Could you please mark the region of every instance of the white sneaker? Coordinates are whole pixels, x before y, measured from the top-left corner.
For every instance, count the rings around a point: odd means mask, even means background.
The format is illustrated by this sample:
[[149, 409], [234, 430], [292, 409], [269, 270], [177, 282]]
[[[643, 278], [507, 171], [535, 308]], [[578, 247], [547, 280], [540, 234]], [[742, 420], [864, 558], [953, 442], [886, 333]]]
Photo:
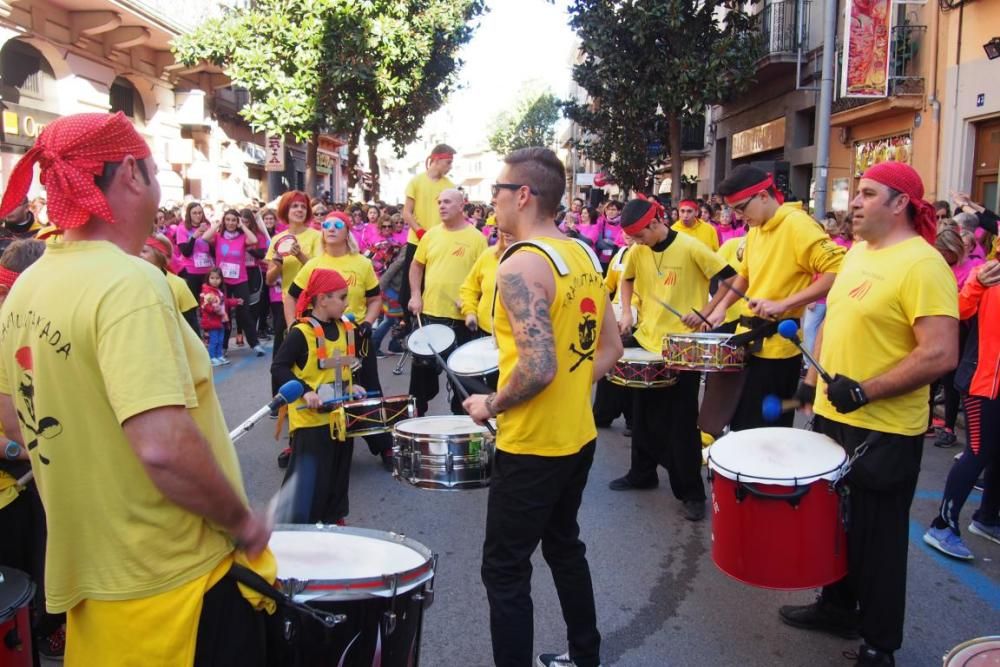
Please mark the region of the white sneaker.
[[232, 363], [228, 358], [223, 357], [219, 357], [218, 359], [220, 367], [222, 365], [228, 365]]
[[210, 362], [213, 367], [217, 367], [217, 366], [221, 365], [221, 363], [220, 359], [216, 358], [210, 358]]

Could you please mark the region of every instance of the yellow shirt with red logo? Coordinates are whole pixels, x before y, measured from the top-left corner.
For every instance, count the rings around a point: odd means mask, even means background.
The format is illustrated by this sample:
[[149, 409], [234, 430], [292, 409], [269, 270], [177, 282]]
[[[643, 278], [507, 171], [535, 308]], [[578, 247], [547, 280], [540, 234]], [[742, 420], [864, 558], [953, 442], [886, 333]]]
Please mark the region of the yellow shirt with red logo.
[[474, 226], [466, 224], [461, 228], [453, 232], [443, 225], [439, 225], [426, 233], [418, 244], [414, 260], [424, 265], [423, 312], [432, 316], [455, 319], [463, 319], [460, 307], [461, 300], [460, 287], [480, 256], [487, 249], [487, 240]]
[[[747, 293], [750, 298], [779, 301], [801, 291], [811, 285], [814, 274], [838, 272], [845, 252], [810, 215], [803, 211], [800, 203], [785, 203], [779, 207], [773, 217], [760, 226], [751, 227], [746, 237], [742, 262], [735, 268], [749, 283]], [[753, 353], [758, 357], [772, 359], [791, 358], [801, 353], [793, 343], [776, 334], [765, 339], [761, 350]], [[783, 318], [800, 318], [804, 310], [803, 306], [783, 314]], [[742, 300], [741, 315], [754, 316], [748, 304]], [[738, 326], [737, 333], [746, 332], [747, 328]]]
[[482, 252], [467, 276], [460, 289], [461, 311], [463, 318], [471, 313], [476, 315], [479, 329], [488, 333], [492, 333], [492, 312], [496, 281], [496, 275], [499, 259], [496, 247], [489, 247]]
[[[569, 268], [568, 275], [560, 275], [554, 268], [555, 293], [549, 307], [555, 346], [556, 375], [552, 382], [531, 399], [500, 413], [497, 419], [497, 449], [510, 453], [543, 456], [564, 456], [577, 453], [597, 436], [593, 415], [589, 407], [593, 377], [593, 358], [600, 335], [600, 327], [608, 301], [600, 268], [594, 266], [590, 253], [575, 240], [547, 238], [540, 241], [553, 250]], [[499, 389], [506, 385], [519, 359], [511, 323], [502, 298], [497, 298], [494, 322], [494, 332], [499, 350]], [[547, 264], [552, 265], [544, 252], [532, 246], [524, 246], [514, 252], [530, 252], [542, 256]]]
[[691, 236], [703, 242], [713, 251], [717, 251], [719, 247], [718, 234], [714, 226], [700, 219], [696, 219], [695, 223], [690, 228], [679, 220], [673, 224], [671, 228], [679, 233]]
[[[445, 190], [455, 188], [454, 183], [445, 176], [437, 180], [431, 179], [425, 172], [414, 177], [407, 185], [405, 191], [405, 197], [414, 199], [414, 206], [413, 215], [420, 227], [427, 231], [442, 224], [438, 207], [438, 196]], [[410, 228], [407, 238], [408, 244], [417, 244], [418, 240], [415, 231]]]
[[360, 324], [367, 313], [367, 294], [380, 286], [370, 259], [360, 254], [347, 254], [335, 257], [324, 252], [309, 260], [294, 277], [293, 284], [303, 291], [305, 290], [312, 272], [317, 269], [327, 269], [336, 271], [344, 278], [348, 285], [348, 298], [345, 313], [354, 315], [356, 323]]
[[[895, 367], [917, 347], [913, 327], [918, 318], [934, 316], [958, 317], [958, 297], [952, 272], [937, 250], [918, 236], [886, 248], [872, 251], [865, 242], [857, 243], [848, 251], [828, 297], [819, 362], [832, 375], [840, 374], [861, 382], [883, 374]], [[918, 435], [926, 432], [929, 415], [928, 390], [925, 385], [903, 395], [874, 401], [849, 414], [840, 414], [826, 397], [826, 383], [819, 379], [814, 412], [827, 418], [861, 428], [903, 435]]]
[[656, 253], [650, 246], [636, 244], [627, 255], [622, 279], [633, 281], [634, 292], [639, 298], [639, 324], [635, 334], [636, 341], [647, 351], [658, 353], [663, 351], [663, 336], [673, 333], [690, 333], [691, 329], [659, 302], [664, 302], [683, 314], [691, 313], [693, 308], [700, 309], [707, 303], [710, 279], [725, 268], [726, 264], [720, 257], [697, 239], [683, 234], [676, 234], [665, 250]]

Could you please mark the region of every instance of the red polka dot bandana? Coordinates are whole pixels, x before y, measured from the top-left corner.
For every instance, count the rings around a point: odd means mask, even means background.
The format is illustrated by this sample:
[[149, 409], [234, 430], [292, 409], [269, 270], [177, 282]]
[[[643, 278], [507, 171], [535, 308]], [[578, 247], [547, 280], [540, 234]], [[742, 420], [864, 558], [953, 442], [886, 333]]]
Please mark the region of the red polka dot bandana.
[[92, 113], [72, 115], [61, 118], [48, 125], [39, 136], [34, 145], [19, 161], [12, 172], [0, 206], [0, 217], [5, 216], [23, 200], [31, 184], [34, 164], [38, 163], [41, 168], [40, 181], [46, 190], [48, 215], [53, 224], [62, 229], [70, 229], [82, 226], [93, 216], [114, 224], [114, 218], [104, 195], [94, 183], [94, 179], [102, 173], [105, 163], [121, 162], [128, 154], [139, 160], [152, 156], [150, 148], [123, 113], [114, 114]]

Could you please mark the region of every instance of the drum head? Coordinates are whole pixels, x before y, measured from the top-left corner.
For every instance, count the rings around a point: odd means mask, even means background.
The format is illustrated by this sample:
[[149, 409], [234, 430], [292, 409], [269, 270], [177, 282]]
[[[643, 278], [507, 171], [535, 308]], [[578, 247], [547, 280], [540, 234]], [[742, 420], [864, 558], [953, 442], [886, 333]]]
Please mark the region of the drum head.
[[297, 240], [294, 235], [290, 234], [279, 239], [275, 246], [275, 253], [278, 255], [283, 257], [288, 255], [292, 247], [296, 242]]
[[477, 376], [486, 375], [498, 370], [499, 360], [499, 353], [495, 340], [491, 337], [484, 337], [467, 343], [457, 348], [449, 357], [447, 361], [447, 366], [459, 376]]
[[621, 360], [635, 362], [663, 362], [663, 355], [660, 353], [650, 352], [640, 347], [625, 348]]
[[717, 473], [732, 480], [788, 486], [809, 484], [820, 479], [836, 480], [847, 458], [845, 450], [826, 435], [800, 429], [775, 427], [753, 429], [729, 433], [715, 442], [709, 449], [708, 466]]
[[994, 667], [1000, 664], [1000, 636], [989, 636], [975, 639], [965, 642], [951, 650], [944, 658], [944, 667]]
[[13, 616], [20, 609], [29, 603], [34, 593], [34, 586], [27, 574], [19, 570], [8, 567], [0, 567], [0, 622], [4, 621]]
[[428, 324], [412, 332], [407, 341], [407, 347], [411, 353], [418, 356], [433, 357], [435, 351], [440, 354], [454, 345], [456, 338], [455, 333], [450, 327], [439, 324]]
[[405, 434], [421, 436], [440, 436], [482, 433], [488, 433], [486, 428], [478, 425], [468, 416], [456, 415], [452, 416], [442, 416], [426, 417], [404, 420], [395, 424], [395, 430]]
[[344, 528], [317, 529], [311, 526], [284, 525], [276, 528], [271, 536], [269, 545], [277, 560], [279, 580], [306, 582], [304, 596], [308, 598], [364, 594], [379, 594], [380, 589], [392, 590], [388, 575], [401, 574], [398, 592], [403, 592], [434, 575], [430, 563], [432, 556], [423, 545], [399, 535], [372, 530]]

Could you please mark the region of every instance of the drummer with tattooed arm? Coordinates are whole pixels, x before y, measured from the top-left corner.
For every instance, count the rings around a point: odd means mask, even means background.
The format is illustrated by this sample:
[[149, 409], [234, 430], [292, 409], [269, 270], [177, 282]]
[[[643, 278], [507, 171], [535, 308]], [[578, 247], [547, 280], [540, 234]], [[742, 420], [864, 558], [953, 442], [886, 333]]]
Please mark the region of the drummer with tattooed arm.
[[847, 578], [824, 588], [815, 605], [781, 607], [780, 616], [788, 625], [864, 640], [857, 654], [857, 665], [894, 665], [893, 652], [901, 647], [903, 636], [910, 507], [915, 493], [929, 412], [928, 385], [958, 365], [958, 300], [951, 271], [933, 244], [936, 226], [933, 206], [922, 199], [924, 190], [919, 174], [906, 164], [885, 161], [868, 169], [860, 180], [858, 193], [852, 202], [854, 232], [865, 241], [852, 246], [829, 293], [827, 317], [815, 344], [821, 365], [833, 375], [831, 383], [818, 378], [811, 368], [804, 384], [815, 388], [815, 429], [836, 441], [855, 457], [846, 478], [850, 512], [847, 535]]
[[541, 654], [535, 663], [547, 667], [595, 667], [600, 664], [600, 644], [591, 577], [576, 519], [596, 447], [596, 429], [591, 411], [579, 409], [589, 402], [593, 382], [605, 375], [623, 351], [604, 284], [600, 263], [588, 246], [562, 235], [553, 222], [567, 182], [563, 164], [551, 150], [527, 147], [507, 156], [493, 193], [498, 228], [518, 241], [505, 254], [498, 268], [494, 328], [500, 355], [498, 392], [470, 396], [463, 405], [478, 423], [497, 417], [497, 438], [488, 503], [482, 572], [490, 607], [490, 624], [495, 664], [501, 667], [522, 667], [532, 663], [533, 631], [530, 558], [540, 542], [555, 583], [567, 628], [568, 652]]

